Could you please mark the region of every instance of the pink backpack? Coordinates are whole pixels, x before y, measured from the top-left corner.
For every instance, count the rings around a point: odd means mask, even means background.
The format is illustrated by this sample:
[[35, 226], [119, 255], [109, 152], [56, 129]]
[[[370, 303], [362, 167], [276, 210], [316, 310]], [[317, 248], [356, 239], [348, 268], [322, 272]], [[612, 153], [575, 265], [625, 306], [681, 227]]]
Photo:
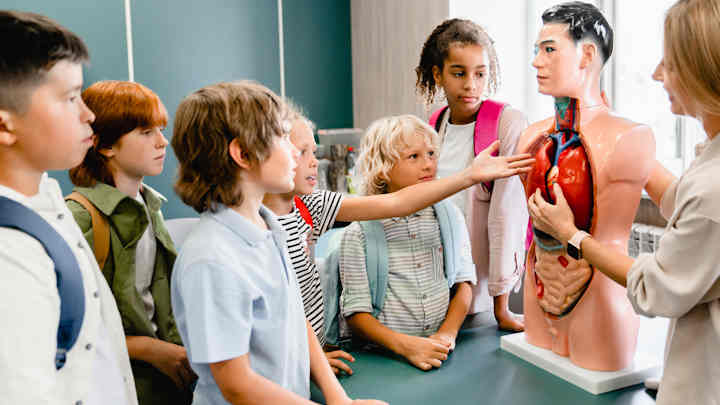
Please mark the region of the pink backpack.
[[[474, 155], [476, 156], [482, 151], [499, 138], [497, 134], [500, 116], [506, 104], [486, 99], [481, 104], [476, 116], [474, 135]], [[439, 132], [442, 121], [443, 114], [448, 110], [448, 105], [432, 113], [428, 123]], [[492, 191], [493, 184], [490, 182], [484, 184], [488, 191]], [[494, 152], [492, 156], [498, 156], [498, 152]]]
[[[503, 110], [506, 106], [506, 104], [488, 99], [486, 99], [481, 104], [476, 116], [474, 135], [474, 155], [476, 156], [483, 150], [492, 144], [498, 137], [498, 132], [499, 120]], [[429, 124], [439, 132], [442, 121], [443, 115], [448, 109], [448, 105], [434, 112], [429, 119]], [[532, 240], [532, 228], [529, 222], [526, 240], [526, 250]], [[493, 182], [483, 183], [489, 192], [492, 192]], [[492, 156], [498, 156], [498, 152], [494, 152]]]

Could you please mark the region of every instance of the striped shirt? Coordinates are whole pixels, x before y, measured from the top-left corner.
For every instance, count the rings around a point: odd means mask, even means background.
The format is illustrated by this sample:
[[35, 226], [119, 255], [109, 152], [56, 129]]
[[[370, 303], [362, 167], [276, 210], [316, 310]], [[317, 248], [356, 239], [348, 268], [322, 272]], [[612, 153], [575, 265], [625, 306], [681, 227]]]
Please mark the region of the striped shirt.
[[290, 214], [277, 217], [280, 223], [288, 234], [287, 240], [289, 255], [297, 277], [301, 292], [305, 314], [321, 344], [325, 344], [323, 293], [318, 270], [315, 264], [313, 251], [314, 245], [320, 236], [332, 227], [342, 202], [343, 194], [324, 190], [317, 190], [310, 194], [300, 196], [311, 215], [313, 226], [307, 225], [296, 206]]
[[[400, 333], [417, 336], [429, 336], [437, 331], [445, 319], [449, 305], [450, 293], [444, 271], [443, 250], [439, 225], [432, 206], [406, 217], [381, 220], [386, 235], [388, 251], [388, 283], [384, 305], [377, 319], [384, 325]], [[355, 222], [346, 229], [340, 246], [340, 276], [343, 288], [340, 300], [341, 310], [344, 318], [359, 312], [372, 313], [371, 297], [368, 282], [365, 259], [365, 236], [359, 223]], [[475, 284], [475, 275], [472, 270], [472, 265], [458, 271], [456, 283], [467, 281]], [[466, 255], [466, 260], [472, 263], [469, 240], [466, 240], [462, 245], [453, 247], [460, 254]], [[456, 215], [461, 216], [458, 210], [452, 210]]]

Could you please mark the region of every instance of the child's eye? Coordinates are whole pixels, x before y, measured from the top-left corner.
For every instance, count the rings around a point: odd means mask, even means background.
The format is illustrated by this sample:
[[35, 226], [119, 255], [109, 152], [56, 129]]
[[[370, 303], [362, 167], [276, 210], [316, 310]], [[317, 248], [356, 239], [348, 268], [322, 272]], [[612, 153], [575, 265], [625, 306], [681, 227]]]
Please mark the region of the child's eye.
[[485, 73], [483, 72], [478, 72], [477, 75], [478, 78], [480, 78], [484, 77]]
[[546, 53], [551, 53], [555, 51], [555, 48], [551, 47], [552, 46], [548, 46], [544, 48]]
[[416, 153], [409, 155], [409, 159], [417, 159], [418, 155], [419, 154]]
[[432, 157], [433, 155], [434, 157], [435, 153], [434, 151], [430, 151], [429, 150], [428, 155]]
[[464, 72], [456, 72], [452, 74], [454, 75], [452, 76], [457, 77], [462, 77], [464, 76]]

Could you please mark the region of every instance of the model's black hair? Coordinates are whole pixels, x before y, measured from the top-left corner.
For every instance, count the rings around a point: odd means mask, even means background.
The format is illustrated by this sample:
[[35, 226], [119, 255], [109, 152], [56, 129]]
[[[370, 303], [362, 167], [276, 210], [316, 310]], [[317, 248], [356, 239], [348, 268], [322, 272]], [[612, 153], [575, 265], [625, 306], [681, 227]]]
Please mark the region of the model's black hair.
[[567, 24], [569, 35], [575, 44], [584, 40], [592, 40], [597, 46], [603, 59], [603, 64], [609, 59], [612, 54], [613, 48], [613, 29], [598, 8], [591, 4], [577, 1], [572, 1], [553, 6], [544, 11], [542, 15], [542, 20], [544, 24], [554, 23]]

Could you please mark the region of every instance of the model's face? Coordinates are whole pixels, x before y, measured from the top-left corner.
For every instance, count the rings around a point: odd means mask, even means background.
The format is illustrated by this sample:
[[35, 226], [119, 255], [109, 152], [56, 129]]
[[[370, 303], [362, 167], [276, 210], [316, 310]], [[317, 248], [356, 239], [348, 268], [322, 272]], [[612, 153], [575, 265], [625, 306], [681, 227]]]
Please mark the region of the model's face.
[[535, 56], [531, 65], [537, 70], [538, 91], [542, 94], [558, 97], [574, 97], [583, 85], [583, 77], [580, 69], [582, 54], [582, 49], [573, 42], [568, 33], [568, 28], [566, 24], [551, 24], [544, 25], [540, 31], [535, 46]]
[[465, 124], [473, 121], [485, 94], [487, 89], [489, 70], [489, 58], [484, 47], [477, 45], [459, 45], [451, 45], [441, 73], [437, 65], [433, 70], [436, 83], [444, 89], [451, 114], [450, 119], [453, 124]]
[[425, 140], [425, 136], [421, 134], [417, 134], [409, 139], [409, 144], [400, 152], [400, 158], [391, 169], [389, 173], [388, 188], [388, 192], [392, 193], [408, 186], [435, 179], [437, 168], [437, 157], [435, 148], [428, 144]]
[[676, 67], [668, 65], [663, 58], [656, 68], [652, 76], [653, 79], [663, 83], [663, 87], [667, 93], [671, 106], [671, 113], [678, 115], [685, 115], [694, 116], [693, 107], [689, 99], [682, 90], [679, 84], [677, 74]]
[[288, 193], [294, 189], [295, 168], [298, 166], [296, 160], [299, 156], [299, 152], [291, 142], [289, 133], [275, 138], [268, 157], [259, 166], [259, 180], [266, 193]]
[[311, 194], [317, 182], [318, 161], [315, 157], [315, 153], [317, 148], [312, 131], [304, 119], [298, 119], [293, 124], [290, 136], [291, 142], [299, 152], [299, 156], [297, 160], [297, 167], [295, 173], [294, 183], [295, 187], [293, 191], [296, 194]]
[[165, 154], [168, 143], [162, 132], [164, 128], [157, 126], [149, 128], [137, 128], [123, 136], [111, 147], [99, 151], [108, 158], [108, 162], [114, 177], [120, 176], [134, 180], [141, 179], [145, 176], [152, 176], [159, 175], [163, 170]]
[[35, 88], [30, 96], [30, 103], [24, 114], [11, 114], [16, 147], [22, 152], [24, 162], [28, 169], [43, 172], [49, 170], [64, 170], [80, 165], [87, 151], [92, 145], [92, 130], [90, 125], [94, 120], [94, 115], [84, 103], [80, 95], [83, 81], [81, 65], [63, 60], [57, 63], [48, 71], [45, 82]]

